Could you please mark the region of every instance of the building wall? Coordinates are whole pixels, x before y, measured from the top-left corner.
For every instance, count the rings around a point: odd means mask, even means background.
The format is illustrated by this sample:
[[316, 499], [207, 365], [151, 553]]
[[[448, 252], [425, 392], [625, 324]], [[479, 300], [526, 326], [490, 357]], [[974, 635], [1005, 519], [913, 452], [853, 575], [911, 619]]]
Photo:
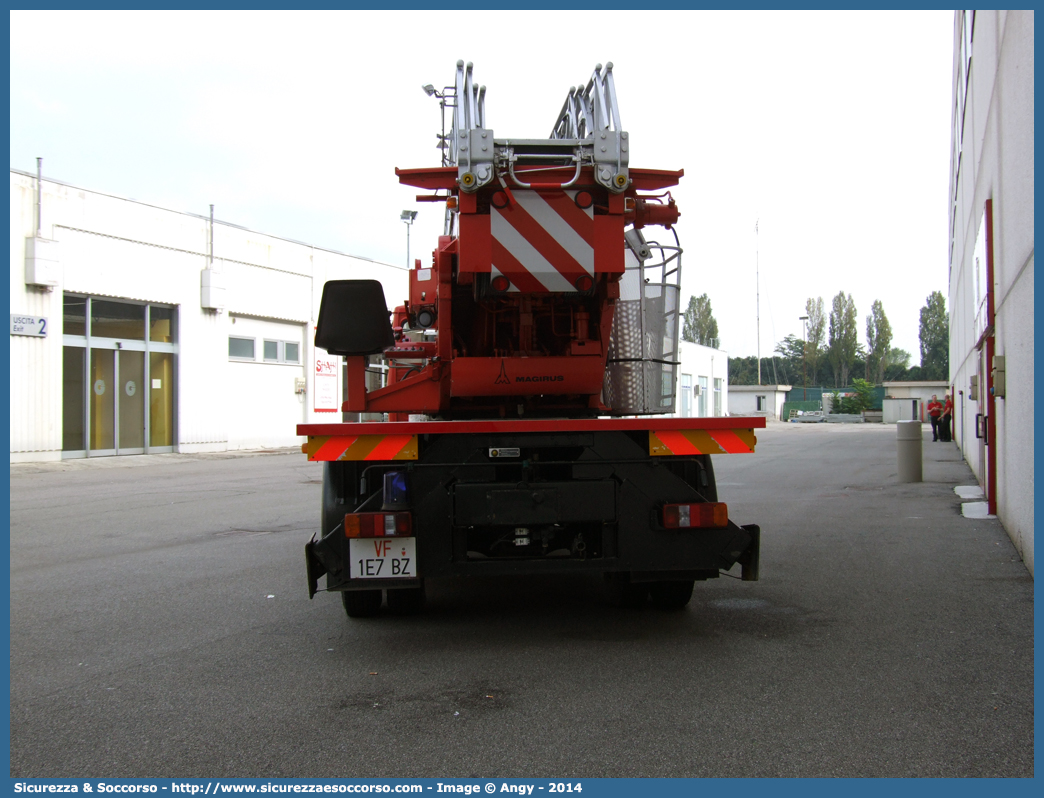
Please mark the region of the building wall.
[[[727, 415], [729, 390], [728, 379], [728, 356], [726, 351], [685, 341], [679, 341], [680, 364], [678, 368], [677, 395], [674, 417], [708, 417]], [[700, 398], [694, 390], [700, 385], [700, 377], [706, 378], [707, 390], [705, 396], [704, 408], [702, 413]], [[720, 412], [715, 413], [715, 379], [721, 380], [720, 403]], [[691, 386], [685, 386], [685, 375], [691, 376]], [[685, 392], [689, 393], [690, 401], [686, 412]]]
[[[314, 414], [312, 400], [313, 348], [311, 342], [325, 280], [363, 278], [381, 280], [387, 301], [394, 306], [408, 295], [406, 269], [274, 237], [215, 221], [213, 233], [213, 270], [225, 287], [225, 308], [219, 311], [201, 307], [201, 273], [208, 265], [209, 219], [43, 180], [41, 237], [56, 241], [58, 285], [50, 290], [25, 285], [26, 238], [33, 235], [35, 225], [36, 177], [11, 170], [11, 232], [10, 313], [47, 317], [49, 326], [46, 338], [11, 335], [11, 461], [59, 459], [62, 451], [63, 294], [67, 292], [105, 298], [175, 305], [178, 325], [175, 367], [175, 451], [187, 452], [292, 446], [301, 440], [295, 433], [296, 423], [329, 420], [329, 414]], [[248, 328], [256, 333], [260, 345], [265, 337], [300, 343], [298, 364], [265, 362], [260, 352], [255, 364], [229, 359], [228, 335]], [[306, 381], [305, 394], [296, 393], [295, 377]]]
[[[732, 386], [728, 407], [728, 415], [741, 416], [763, 416], [781, 421], [781, 414], [787, 391], [791, 390], [792, 386], [763, 385], [759, 386], [744, 386]], [[763, 410], [758, 410], [757, 403], [757, 396], [765, 396]]]
[[[907, 401], [889, 402], [887, 407], [883, 406], [884, 414], [883, 423], [893, 423], [899, 420], [919, 420], [930, 424], [926, 407], [934, 394], [942, 403], [946, 394], [950, 392], [950, 385], [944, 381], [913, 381], [909, 382], [890, 382], [884, 384], [887, 398]], [[917, 418], [912, 417], [911, 399], [917, 399]], [[954, 414], [959, 413], [958, 402], [954, 400]]]
[[970, 12], [955, 12], [954, 43], [953, 118], [950, 200], [951, 228], [949, 293], [951, 382], [955, 390], [957, 440], [978, 481], [988, 488], [985, 453], [976, 434], [976, 414], [985, 414], [988, 406], [970, 393], [971, 377], [979, 372], [984, 357], [978, 348], [979, 332], [975, 326], [975, 246], [987, 200], [992, 200], [994, 273], [995, 353], [1006, 358], [1007, 396], [995, 399], [996, 511], [1032, 574], [1033, 570], [1033, 514], [1034, 158], [1034, 17], [1032, 11], [975, 11], [972, 27]]

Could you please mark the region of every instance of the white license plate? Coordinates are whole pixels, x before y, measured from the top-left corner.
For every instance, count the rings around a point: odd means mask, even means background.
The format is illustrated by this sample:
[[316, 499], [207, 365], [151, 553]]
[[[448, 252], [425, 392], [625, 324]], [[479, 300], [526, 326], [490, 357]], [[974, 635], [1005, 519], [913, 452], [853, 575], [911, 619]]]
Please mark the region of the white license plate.
[[386, 538], [354, 538], [349, 540], [350, 548], [350, 578], [355, 579], [376, 579], [415, 578], [417, 574], [416, 568], [415, 537], [388, 537]]

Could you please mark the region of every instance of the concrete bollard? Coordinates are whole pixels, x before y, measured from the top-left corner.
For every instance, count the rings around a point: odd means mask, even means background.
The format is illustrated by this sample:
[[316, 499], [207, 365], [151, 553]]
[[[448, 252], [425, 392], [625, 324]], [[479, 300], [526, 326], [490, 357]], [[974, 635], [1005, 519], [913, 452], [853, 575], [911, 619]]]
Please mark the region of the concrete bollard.
[[900, 483], [922, 482], [922, 423], [918, 421], [897, 421], [897, 443], [898, 477]]

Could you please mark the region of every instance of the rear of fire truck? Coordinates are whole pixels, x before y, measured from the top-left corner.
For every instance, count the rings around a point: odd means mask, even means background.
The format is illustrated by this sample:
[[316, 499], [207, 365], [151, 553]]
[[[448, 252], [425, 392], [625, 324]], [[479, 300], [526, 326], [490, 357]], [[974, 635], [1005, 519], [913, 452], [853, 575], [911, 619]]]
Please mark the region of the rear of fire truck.
[[[473, 85], [471, 65], [458, 62], [455, 84], [440, 91], [426, 85], [443, 108], [442, 166], [396, 171], [402, 183], [426, 190], [417, 200], [445, 203], [446, 227], [429, 262], [410, 269], [409, 298], [389, 313], [381, 284], [372, 280], [330, 281], [323, 290], [315, 346], [345, 358], [345, 413], [378, 414], [387, 421], [299, 425], [308, 459], [324, 463], [320, 532], [305, 546], [309, 592], [338, 591], [351, 618], [378, 613], [385, 599], [392, 612], [413, 612], [424, 606], [425, 580], [478, 575], [604, 573], [609, 599], [617, 606], [683, 607], [696, 583], [737, 566], [744, 580], [758, 579], [759, 527], [735, 524], [717, 494], [710, 455], [752, 453], [763, 418], [676, 418], [681, 249], [674, 228], [680, 214], [668, 191], [683, 172], [630, 168], [628, 134], [620, 126], [611, 64], [597, 66], [586, 84], [570, 90], [548, 139], [500, 139], [485, 125], [484, 88]], [[385, 373], [384, 386], [367, 391], [367, 372]], [[664, 243], [647, 236], [651, 227], [671, 236]]]

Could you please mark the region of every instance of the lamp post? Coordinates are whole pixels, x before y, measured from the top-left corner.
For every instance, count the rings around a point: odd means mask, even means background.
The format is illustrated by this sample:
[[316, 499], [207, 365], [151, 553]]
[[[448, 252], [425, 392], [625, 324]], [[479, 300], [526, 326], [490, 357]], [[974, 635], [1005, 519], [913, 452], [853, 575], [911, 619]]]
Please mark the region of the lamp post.
[[807, 391], [807, 354], [806, 331], [808, 316], [803, 316], [798, 318], [803, 322], [803, 402], [807, 399], [806, 393]]
[[410, 258], [410, 246], [409, 242], [410, 234], [410, 227], [414, 221], [417, 215], [417, 211], [403, 210], [400, 215], [400, 219], [407, 225], [407, 269], [411, 269]]

